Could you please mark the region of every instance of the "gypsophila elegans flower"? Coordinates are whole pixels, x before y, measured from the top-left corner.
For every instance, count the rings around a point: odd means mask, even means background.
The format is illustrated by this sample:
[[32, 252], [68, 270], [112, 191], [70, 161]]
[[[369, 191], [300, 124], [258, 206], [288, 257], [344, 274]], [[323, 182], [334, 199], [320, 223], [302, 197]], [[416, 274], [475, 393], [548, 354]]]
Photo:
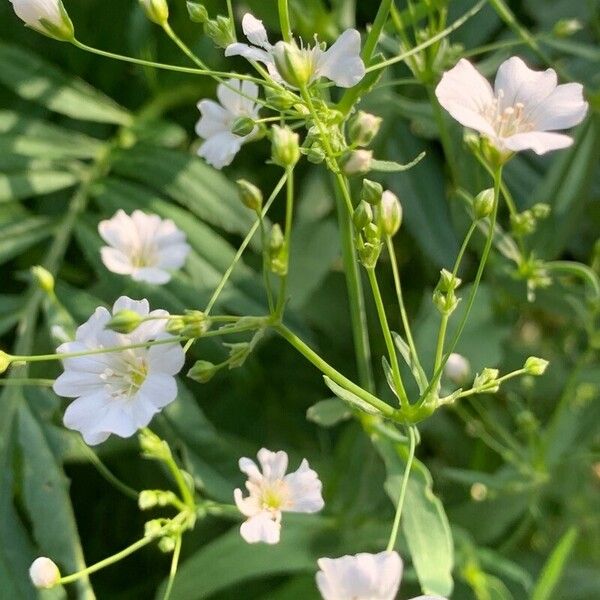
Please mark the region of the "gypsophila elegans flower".
[[156, 215], [136, 210], [129, 216], [121, 209], [111, 219], [101, 221], [98, 226], [99, 234], [108, 245], [101, 249], [101, 258], [107, 269], [114, 273], [131, 276], [132, 280], [155, 284], [166, 284], [171, 278], [171, 272], [180, 269], [184, 264], [190, 249], [184, 233], [169, 219], [162, 219]]
[[240, 135], [233, 132], [234, 122], [243, 117], [247, 117], [253, 120], [259, 118], [259, 105], [254, 101], [258, 98], [259, 88], [255, 83], [248, 81], [240, 81], [232, 79], [225, 84], [220, 84], [217, 88], [218, 103], [212, 100], [204, 99], [197, 104], [201, 116], [196, 126], [196, 134], [204, 140], [197, 153], [215, 168], [220, 169], [231, 163], [243, 144], [254, 138], [258, 130], [256, 125], [247, 135]]
[[234, 491], [234, 499], [239, 510], [248, 519], [241, 525], [240, 532], [244, 540], [249, 543], [264, 542], [270, 544], [278, 543], [280, 538], [282, 512], [313, 513], [320, 511], [325, 506], [321, 493], [322, 485], [316, 472], [310, 468], [305, 458], [297, 471], [287, 474], [288, 456], [284, 451], [273, 452], [263, 448], [257, 453], [260, 469], [253, 460], [244, 457], [239, 460], [240, 470], [248, 476], [246, 487], [250, 495], [244, 498], [239, 488]]
[[73, 39], [74, 35], [74, 29], [73, 24], [66, 11], [61, 0], [10, 0], [17, 16], [28, 26], [45, 35], [61, 41], [69, 41]]
[[509, 153], [530, 149], [540, 155], [550, 151], [570, 146], [574, 142], [571, 137], [553, 131], [568, 129], [580, 123], [587, 113], [588, 105], [583, 98], [583, 86], [577, 83], [558, 84], [555, 70], [533, 71], [518, 57], [511, 57], [499, 66], [493, 89], [488, 82], [468, 60], [462, 58], [454, 68], [444, 74], [436, 89], [436, 95], [441, 105], [461, 124], [477, 131], [488, 139], [495, 148], [504, 153]]
[[[403, 569], [403, 562], [396, 551], [385, 551], [377, 554], [361, 553], [354, 555], [347, 555], [336, 559], [322, 558], [318, 560], [319, 571], [316, 576], [317, 585], [323, 600], [395, 600], [401, 581]], [[411, 600], [446, 600], [438, 596], [420, 596]]]
[[249, 60], [262, 63], [275, 81], [289, 83], [292, 87], [312, 83], [323, 77], [344, 88], [352, 87], [361, 81], [365, 74], [365, 67], [360, 55], [361, 47], [360, 33], [354, 29], [347, 29], [328, 49], [324, 49], [320, 43], [315, 40], [314, 46], [279, 41], [273, 46], [269, 42], [266, 30], [262, 22], [249, 13], [245, 13], [242, 22], [243, 31], [250, 44], [236, 42], [228, 46], [225, 51], [225, 57], [241, 56]]
[[[81, 433], [87, 444], [94, 445], [103, 442], [112, 434], [125, 438], [129, 437], [148, 425], [155, 414], [176, 399], [177, 393], [175, 375], [182, 369], [186, 356], [179, 343], [165, 343], [159, 345], [67, 358], [63, 360], [64, 372], [56, 379], [53, 388], [57, 395], [76, 399], [67, 406], [64, 416], [65, 426]], [[130, 334], [120, 334], [105, 328], [112, 315], [105, 307], [99, 307], [89, 319], [77, 329], [75, 340], [58, 346], [57, 353], [74, 353], [123, 346], [128, 346], [173, 338], [166, 332], [167, 318], [159, 318], [145, 321]], [[137, 312], [141, 317], [168, 317], [168, 312], [161, 310], [149, 311], [149, 302], [145, 299], [138, 301], [122, 296], [115, 303], [112, 310], [113, 315], [125, 310]]]
[[34, 560], [29, 569], [29, 574], [31, 581], [36, 588], [41, 589], [49, 589], [53, 587], [57, 584], [61, 577], [60, 572], [56, 564], [50, 559], [46, 557], [39, 557]]

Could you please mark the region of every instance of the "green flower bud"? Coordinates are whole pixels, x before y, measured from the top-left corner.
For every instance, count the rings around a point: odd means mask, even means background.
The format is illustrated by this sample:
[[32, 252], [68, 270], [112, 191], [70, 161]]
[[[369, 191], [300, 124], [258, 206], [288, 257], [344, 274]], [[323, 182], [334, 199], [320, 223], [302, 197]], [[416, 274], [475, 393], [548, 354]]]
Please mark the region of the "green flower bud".
[[236, 41], [231, 21], [228, 17], [222, 16], [217, 16], [217, 18], [213, 20], [209, 20], [205, 22], [204, 27], [205, 34], [212, 39], [215, 44], [220, 47], [225, 48]]
[[324, 161], [326, 157], [325, 152], [318, 146], [316, 145], [302, 151], [306, 156], [308, 161], [313, 164], [320, 164]]
[[372, 223], [373, 219], [373, 211], [370, 205], [366, 201], [361, 201], [358, 205], [354, 211], [353, 216], [353, 222], [355, 227], [358, 232], [362, 231], [366, 226]]
[[363, 111], [359, 111], [355, 117], [351, 121], [349, 125], [349, 137], [352, 144], [358, 146], [368, 146], [378, 133], [382, 120], [381, 118]]
[[495, 383], [499, 375], [498, 369], [484, 368], [482, 372], [476, 375], [473, 385], [473, 388], [478, 389], [483, 388], [480, 393], [493, 393], [497, 392], [499, 388], [499, 384]]
[[349, 153], [345, 158], [343, 162], [343, 170], [346, 175], [367, 174], [371, 169], [373, 158], [373, 153], [369, 150], [364, 150], [360, 149]]
[[379, 205], [382, 199], [383, 192], [383, 188], [381, 184], [377, 182], [372, 181], [368, 179], [364, 179], [362, 184], [361, 195], [361, 199], [365, 202], [371, 205], [375, 206]]
[[382, 243], [359, 243], [358, 255], [362, 265], [367, 269], [373, 269], [376, 265], [381, 252], [382, 247]]
[[208, 361], [199, 360], [188, 370], [187, 376], [191, 379], [200, 383], [206, 383], [212, 379], [219, 369], [216, 365]]
[[387, 189], [382, 195], [381, 202], [378, 208], [379, 214], [379, 220], [382, 230], [386, 235], [391, 237], [395, 235], [401, 226], [403, 213], [401, 204], [397, 196]]
[[151, 431], [147, 429], [139, 431], [138, 438], [143, 455], [147, 458], [159, 460], [169, 460], [172, 456], [171, 451], [167, 442], [163, 440]]
[[130, 333], [136, 329], [143, 321], [143, 317], [138, 313], [130, 309], [126, 309], [117, 312], [108, 322], [105, 327], [105, 328], [119, 333], [126, 334]]
[[35, 266], [30, 269], [32, 274], [35, 278], [39, 286], [42, 290], [48, 294], [54, 294], [54, 289], [55, 281], [53, 275], [48, 271], [44, 268], [40, 266]]
[[144, 537], [157, 537], [161, 535], [163, 528], [167, 521], [166, 519], [154, 519], [149, 521], [144, 524]]
[[10, 355], [9, 355], [3, 351], [0, 350], [0, 374], [5, 373], [8, 368], [11, 365], [12, 361]]
[[299, 140], [299, 135], [287, 127], [282, 127], [275, 125], [271, 128], [272, 136], [272, 159], [274, 163], [284, 168], [291, 167], [297, 163], [300, 157]]
[[531, 211], [535, 219], [541, 220], [545, 219], [550, 215], [551, 211], [551, 205], [544, 203], [537, 203], [531, 207]]
[[462, 282], [462, 280], [454, 275], [454, 274], [443, 268], [440, 272], [440, 279], [436, 288], [440, 291], [444, 293], [453, 292], [459, 287]]
[[368, 243], [375, 244], [379, 244], [381, 239], [380, 236], [380, 231], [378, 227], [373, 223], [368, 223], [363, 229], [363, 234]]
[[574, 19], [561, 19], [555, 23], [552, 32], [558, 37], [569, 37], [583, 29], [583, 25], [580, 20]]
[[230, 369], [241, 367], [244, 363], [250, 354], [252, 350], [252, 345], [247, 342], [241, 342], [239, 343], [235, 343], [223, 344], [228, 347], [229, 347], [230, 351], [229, 358], [228, 360]]
[[155, 490], [144, 490], [139, 493], [138, 500], [138, 507], [142, 510], [147, 510], [155, 507], [158, 505], [158, 501], [157, 494]]
[[242, 203], [250, 209], [258, 213], [261, 211], [263, 202], [263, 195], [260, 189], [251, 183], [244, 179], [238, 179], [236, 182]]
[[176, 546], [176, 539], [171, 536], [164, 536], [159, 540], [158, 544], [158, 548], [164, 553], [169, 553], [173, 552]]
[[479, 220], [488, 217], [492, 213], [495, 199], [495, 193], [491, 187], [480, 192], [473, 201], [473, 209], [475, 218]]
[[267, 92], [266, 98], [269, 104], [273, 106], [274, 108], [282, 111], [290, 109], [297, 102], [293, 94], [286, 90], [279, 89], [275, 90], [269, 89]]
[[198, 23], [206, 23], [209, 19], [208, 10], [201, 4], [199, 2], [188, 0], [186, 3], [189, 16], [192, 21]]
[[511, 227], [514, 235], [521, 237], [529, 235], [535, 231], [537, 225], [535, 216], [531, 210], [526, 210], [518, 214], [510, 216]]
[[186, 310], [183, 318], [184, 326], [181, 331], [181, 335], [192, 338], [196, 338], [200, 337], [209, 330], [211, 323], [210, 318], [207, 317], [204, 312], [196, 310]]
[[436, 289], [433, 294], [432, 299], [433, 303], [441, 314], [448, 315], [452, 314], [458, 305], [459, 300], [454, 292], [455, 291], [443, 292], [438, 289]]
[[277, 69], [282, 78], [288, 83], [293, 86], [299, 88], [303, 87], [311, 81], [313, 75], [314, 69], [313, 57], [312, 53], [300, 48], [294, 42], [290, 43], [279, 41], [275, 46], [272, 53]]
[[287, 249], [285, 246], [285, 240], [281, 228], [278, 224], [274, 224], [271, 230], [269, 241], [269, 248], [270, 270], [279, 276], [284, 276], [287, 274], [288, 264], [288, 256]]
[[535, 376], [540, 376], [544, 374], [549, 364], [549, 361], [533, 356], [528, 357], [523, 367], [527, 374]]
[[284, 238], [282, 230], [279, 224], [275, 223], [272, 227], [269, 240], [269, 250], [272, 252], [276, 252], [282, 249], [284, 245]]
[[155, 23], [162, 26], [167, 23], [169, 16], [169, 8], [166, 0], [138, 0], [145, 11], [148, 18]]
[[251, 117], [243, 116], [238, 118], [233, 122], [231, 130], [233, 134], [244, 137], [249, 135], [254, 132], [256, 126], [255, 122]]

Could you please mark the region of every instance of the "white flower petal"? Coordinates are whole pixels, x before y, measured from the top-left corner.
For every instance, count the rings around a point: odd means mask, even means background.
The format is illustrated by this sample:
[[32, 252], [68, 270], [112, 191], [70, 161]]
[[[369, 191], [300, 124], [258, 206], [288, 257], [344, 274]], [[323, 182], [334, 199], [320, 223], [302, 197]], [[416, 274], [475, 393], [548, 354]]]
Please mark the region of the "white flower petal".
[[365, 75], [365, 67], [360, 55], [361, 49], [361, 40], [359, 32], [354, 29], [348, 29], [342, 34], [330, 48], [319, 56], [317, 63], [317, 76], [323, 76], [329, 79], [340, 87], [347, 88], [352, 87], [361, 81]]
[[231, 114], [216, 102], [212, 100], [201, 100], [197, 106], [201, 113], [201, 117], [196, 126], [196, 132], [199, 137], [206, 139], [218, 134], [230, 131], [231, 125]]
[[268, 50], [271, 46], [268, 40], [267, 32], [262, 21], [256, 18], [250, 13], [246, 13], [242, 19], [242, 29], [249, 42], [254, 45]]
[[244, 498], [243, 495], [242, 490], [237, 487], [234, 491], [234, 500], [237, 507], [244, 516], [251, 517], [261, 512], [261, 508], [260, 504], [255, 497], [251, 496]]
[[493, 104], [494, 98], [491, 86], [469, 61], [461, 59], [456, 66], [444, 74], [436, 89], [436, 95], [442, 107], [450, 113], [452, 117], [465, 126], [476, 130], [482, 133], [493, 136], [495, 132], [492, 126], [483, 115], [484, 111]]
[[144, 317], [148, 315], [150, 311], [149, 303], [147, 299], [135, 300], [127, 296], [120, 296], [115, 302], [112, 309], [113, 315], [124, 310], [130, 310], [137, 313], [141, 316]]
[[533, 131], [531, 132], [516, 134], [502, 140], [503, 145], [508, 149], [515, 152], [529, 149], [533, 150], [536, 154], [541, 155], [553, 150], [562, 149], [571, 146], [574, 139], [567, 135], [550, 132]]
[[88, 433], [93, 433], [98, 430], [97, 423], [101, 422], [110, 409], [110, 398], [105, 391], [100, 391], [93, 394], [82, 396], [71, 402], [65, 411], [63, 418], [63, 422], [66, 427], [70, 429], [79, 431], [85, 438]]
[[148, 365], [151, 371], [161, 374], [174, 376], [180, 372], [184, 365], [185, 361], [185, 353], [179, 343], [174, 344], [158, 345], [151, 347], [148, 351]]
[[162, 285], [168, 283], [171, 278], [171, 274], [163, 269], [156, 267], [139, 267], [141, 268], [134, 269], [131, 275], [133, 280], [147, 283], [155, 285]]
[[316, 472], [310, 468], [308, 462], [304, 458], [298, 470], [285, 476], [284, 480], [289, 487], [291, 497], [292, 501], [291, 506], [286, 508], [288, 512], [313, 513], [322, 510], [324, 503], [321, 492], [322, 488], [322, 484]]
[[242, 138], [229, 132], [223, 132], [208, 139], [203, 143], [198, 152], [199, 156], [203, 157], [209, 164], [218, 169], [230, 165], [234, 158], [241, 148], [242, 142]]
[[177, 396], [177, 385], [174, 377], [163, 373], [149, 373], [137, 394], [143, 397], [144, 402], [140, 399], [135, 402], [136, 405], [147, 404], [157, 409], [161, 409], [174, 401]]
[[281, 526], [279, 522], [275, 521], [268, 512], [262, 512], [257, 515], [251, 517], [240, 526], [240, 533], [243, 539], [248, 543], [254, 543], [263, 542], [269, 544], [275, 544], [279, 542]]
[[131, 219], [123, 210], [119, 209], [111, 219], [101, 221], [98, 225], [98, 229], [99, 233], [106, 243], [115, 248], [125, 250], [129, 248], [132, 244], [132, 236], [136, 235], [133, 228]]
[[288, 456], [286, 452], [282, 451], [272, 452], [265, 448], [261, 448], [257, 454], [258, 459], [261, 466], [263, 476], [269, 480], [274, 480], [283, 479], [287, 470], [288, 462]]
[[242, 472], [247, 474], [250, 479], [257, 480], [262, 480], [262, 475], [260, 471], [254, 461], [246, 457], [239, 458], [239, 467]]
[[188, 255], [191, 249], [187, 243], [176, 243], [165, 247], [160, 256], [159, 268], [163, 269], [178, 270], [184, 266]]
[[567, 129], [579, 124], [585, 117], [588, 109], [588, 103], [584, 101], [582, 85], [577, 83], [570, 83], [557, 86], [555, 90], [542, 101], [537, 106], [529, 117], [534, 121], [536, 129], [543, 131]]
[[238, 80], [232, 79], [227, 82], [227, 85], [221, 84], [217, 87], [217, 96], [221, 104], [232, 117], [249, 116], [253, 116], [255, 105], [254, 100], [258, 97], [259, 89], [257, 85], [253, 82], [249, 81], [242, 82]]
[[97, 376], [88, 372], [71, 369], [62, 373], [55, 381], [53, 385], [53, 391], [58, 395], [64, 397], [70, 397], [75, 398], [104, 391], [104, 382]]
[[[107, 309], [103, 307], [98, 307], [88, 321], [77, 328], [76, 333], [76, 341], [85, 341], [95, 345], [99, 336], [105, 329], [106, 323], [110, 320], [111, 315]], [[64, 352], [72, 352], [81, 350], [82, 348], [75, 349], [73, 346], [67, 346], [63, 344], [57, 351]]]
[[57, 0], [11, 0], [14, 10], [18, 17], [28, 25], [43, 32], [43, 27], [39, 24], [42, 19], [49, 22], [57, 27], [61, 27], [63, 21], [58, 2]]
[[242, 43], [232, 43], [225, 50], [225, 57], [240, 56], [250, 61], [256, 61], [268, 66], [269, 64], [273, 65], [274, 61], [269, 52], [265, 50]]

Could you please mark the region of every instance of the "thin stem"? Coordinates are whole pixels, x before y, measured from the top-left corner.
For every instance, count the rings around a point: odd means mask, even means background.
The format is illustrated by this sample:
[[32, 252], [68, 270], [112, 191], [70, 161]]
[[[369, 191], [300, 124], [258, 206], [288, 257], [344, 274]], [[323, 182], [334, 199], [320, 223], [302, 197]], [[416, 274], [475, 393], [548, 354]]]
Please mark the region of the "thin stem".
[[398, 415], [397, 411], [388, 404], [362, 388], [344, 376], [325, 361], [305, 343], [290, 330], [283, 325], [279, 324], [274, 326], [275, 331], [293, 346], [297, 350], [310, 362], [333, 381], [343, 387], [374, 407], [378, 409], [383, 415], [394, 420]]
[[232, 0], [227, 0], [227, 4], [228, 16], [231, 22], [232, 30], [235, 38], [237, 41], [237, 35], [236, 31], [234, 13], [233, 9]]
[[442, 362], [443, 357], [443, 353], [445, 341], [445, 337], [447, 332], [447, 327], [450, 315], [448, 312], [444, 312], [441, 316], [440, 326], [439, 329], [436, 347], [434, 367], [434, 373], [437, 372]]
[[[285, 221], [284, 244], [284, 251], [286, 255], [286, 262], [289, 263], [289, 255], [290, 247], [293, 216], [294, 194], [294, 178], [293, 167], [290, 166], [286, 168], [286, 210]], [[286, 268], [285, 274], [281, 277], [281, 281], [275, 315], [278, 320], [282, 318], [286, 300], [289, 264]]]
[[395, 547], [399, 529], [403, 507], [405, 497], [413, 461], [414, 460], [416, 444], [416, 435], [414, 429], [411, 425], [408, 429], [409, 445], [409, 452], [403, 476], [393, 525], [389, 540], [386, 549], [388, 552], [392, 551]]
[[207, 70], [208, 69], [205, 63], [191, 51], [191, 50], [181, 39], [173, 30], [168, 22], [165, 22], [162, 26], [164, 31], [167, 35], [180, 49], [192, 62], [202, 69]]
[[195, 506], [195, 502], [194, 495], [187, 484], [179, 467], [171, 455], [169, 455], [164, 461], [175, 481], [181, 494], [183, 502], [189, 509], [193, 510]]
[[364, 62], [368, 65], [375, 51], [380, 37], [388, 18], [393, 2], [393, 0], [382, 0], [375, 18], [366, 40], [361, 54]]
[[262, 271], [263, 281], [267, 296], [267, 300], [270, 314], [274, 314], [274, 301], [270, 278], [269, 267], [269, 259], [267, 250], [268, 242], [264, 220], [261, 215], [259, 222], [260, 224], [262, 258]]
[[277, 196], [281, 190], [287, 179], [288, 176], [286, 172], [278, 182], [264, 206], [261, 212], [261, 216], [255, 221], [239, 248], [231, 264], [224, 274], [222, 278], [210, 299], [204, 312], [207, 316], [209, 314], [236, 266], [255, 234], [258, 228], [263, 226], [263, 220]]
[[163, 600], [169, 600], [171, 594], [177, 571], [180, 555], [182, 543], [182, 536], [178, 535], [176, 540], [175, 547], [173, 553], [169, 576], [169, 577]]
[[288, 0], [278, 0], [278, 9], [281, 31], [284, 41], [289, 43], [293, 40], [292, 35], [291, 24], [289, 12]]
[[407, 408], [409, 404], [407, 395], [403, 384], [394, 343], [391, 334], [380, 290], [374, 268], [368, 268], [367, 271], [368, 278], [372, 291], [375, 302], [378, 315], [387, 350], [390, 360], [395, 389], [403, 409]]

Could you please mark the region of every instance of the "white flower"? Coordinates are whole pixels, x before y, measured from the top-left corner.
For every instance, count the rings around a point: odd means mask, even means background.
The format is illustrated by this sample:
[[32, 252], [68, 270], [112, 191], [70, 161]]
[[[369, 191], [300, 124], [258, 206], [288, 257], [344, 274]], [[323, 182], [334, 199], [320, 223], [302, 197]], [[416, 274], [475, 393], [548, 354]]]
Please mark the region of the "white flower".
[[[348, 555], [336, 559], [322, 558], [317, 561], [320, 569], [316, 576], [317, 585], [324, 600], [394, 600], [399, 588], [404, 564], [396, 551], [385, 551], [377, 554], [361, 553], [352, 556]], [[438, 596], [420, 596], [411, 600], [446, 600]]]
[[33, 561], [29, 570], [29, 575], [32, 582], [36, 588], [43, 589], [49, 589], [53, 587], [57, 584], [61, 577], [60, 572], [56, 564], [50, 559], [46, 557], [39, 557]]
[[557, 85], [557, 74], [552, 68], [542, 72], [530, 70], [519, 57], [511, 57], [499, 67], [493, 88], [468, 60], [462, 58], [454, 68], [444, 74], [436, 89], [436, 95], [441, 105], [460, 123], [483, 134], [502, 152], [514, 152], [527, 149], [531, 149], [538, 154], [570, 146], [574, 140], [566, 135], [552, 132], [575, 126], [584, 119], [589, 105], [583, 99], [583, 87], [576, 83]]
[[[182, 369], [185, 359], [184, 351], [178, 343], [164, 344], [63, 359], [64, 372], [55, 380], [53, 390], [60, 396], [76, 398], [67, 408], [64, 415], [64, 426], [81, 432], [86, 443], [93, 445], [103, 442], [113, 433], [124, 438], [132, 436], [137, 430], [148, 425], [154, 415], [177, 398], [177, 388], [174, 376]], [[172, 337], [165, 331], [167, 319], [156, 319], [145, 321], [130, 334], [120, 334], [104, 328], [112, 316], [106, 308], [99, 307], [87, 321], [77, 329], [75, 340], [61, 345], [57, 348], [58, 353], [82, 352], [118, 346], [128, 346]], [[112, 310], [113, 315], [123, 310], [132, 310], [144, 317], [168, 316], [168, 312], [161, 310], [149, 311], [148, 300], [135, 301], [123, 295], [115, 303]]]
[[28, 26], [41, 33], [60, 40], [72, 40], [74, 32], [73, 25], [63, 5], [61, 0], [9, 0], [13, 3], [13, 8], [17, 16]]
[[257, 127], [247, 135], [243, 136], [232, 133], [234, 122], [241, 117], [248, 117], [256, 120], [259, 116], [259, 106], [253, 101], [258, 97], [259, 89], [255, 83], [248, 81], [240, 81], [232, 79], [225, 84], [220, 84], [217, 89], [217, 94], [220, 104], [211, 100], [202, 100], [197, 104], [201, 117], [196, 126], [196, 133], [205, 140], [197, 153], [218, 170], [229, 165], [244, 143], [256, 135]]
[[444, 373], [447, 378], [459, 385], [464, 384], [471, 374], [471, 367], [469, 361], [463, 356], [457, 353], [451, 353], [448, 357], [447, 361], [444, 367]]
[[248, 519], [241, 525], [240, 532], [245, 541], [249, 543], [263, 542], [274, 544], [279, 541], [280, 535], [282, 512], [314, 513], [320, 511], [324, 505], [321, 493], [322, 485], [316, 472], [310, 468], [307, 461], [303, 460], [298, 470], [286, 475], [288, 456], [285, 451], [271, 452], [263, 447], [257, 454], [261, 469], [251, 459], [244, 457], [239, 460], [240, 470], [248, 475], [246, 486], [250, 496], [243, 498], [241, 489], [235, 489], [234, 496], [237, 507]]
[[102, 221], [98, 225], [99, 234], [108, 245], [101, 249], [101, 257], [105, 266], [114, 273], [131, 276], [133, 280], [156, 284], [166, 284], [171, 278], [170, 270], [176, 270], [182, 267], [190, 250], [183, 232], [169, 219], [164, 220], [156, 215], [148, 215], [139, 210], [135, 210], [130, 217], [121, 209], [111, 219]]
[[[334, 82], [337, 86], [347, 88], [356, 85], [365, 75], [365, 66], [360, 56], [361, 46], [360, 33], [354, 29], [347, 29], [328, 50], [324, 50], [317, 41], [313, 47], [302, 45], [296, 48], [299, 54], [299, 59], [310, 69], [310, 73], [306, 80], [310, 83], [324, 77]], [[224, 52], [227, 57], [239, 55], [251, 61], [256, 61], [264, 64], [272, 77], [278, 82], [282, 82], [283, 78], [275, 63], [275, 57], [278, 53], [282, 53], [287, 45], [283, 42], [279, 42], [274, 46], [270, 44], [265, 27], [262, 22], [249, 13], [245, 13], [242, 22], [242, 28], [250, 44], [236, 43], [230, 44]]]

